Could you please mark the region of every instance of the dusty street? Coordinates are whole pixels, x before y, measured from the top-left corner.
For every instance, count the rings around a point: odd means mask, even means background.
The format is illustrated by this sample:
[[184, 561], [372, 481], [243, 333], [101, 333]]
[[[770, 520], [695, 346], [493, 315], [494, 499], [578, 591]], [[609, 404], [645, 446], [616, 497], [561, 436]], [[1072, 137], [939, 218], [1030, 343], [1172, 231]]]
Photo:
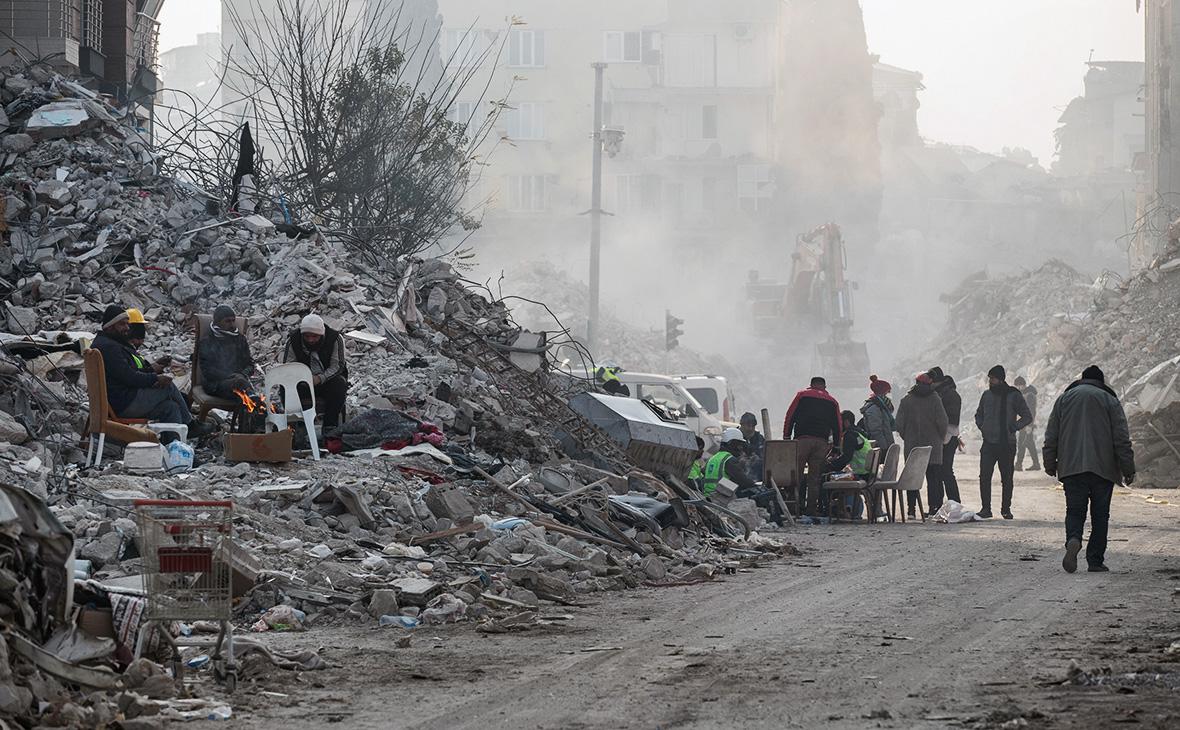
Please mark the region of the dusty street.
[[[278, 674], [264, 689], [289, 695], [277, 697], [246, 689], [235, 698], [235, 726], [255, 728], [313, 728], [336, 722], [350, 728], [877, 727], [1103, 727], [1120, 721], [1161, 728], [1180, 722], [1180, 664], [1164, 649], [1180, 635], [1180, 605], [1171, 598], [1180, 581], [1180, 494], [1139, 490], [1116, 492], [1108, 574], [1065, 574], [1061, 568], [1063, 494], [1044, 474], [1018, 474], [1015, 521], [994, 520], [967, 525], [908, 524], [795, 528], [788, 536], [807, 552], [801, 557], [704, 585], [594, 595], [585, 609], [547, 608], [546, 615], [571, 617], [523, 634], [483, 635], [468, 626], [417, 629], [410, 648], [394, 648], [400, 629], [314, 628], [306, 634], [272, 635], [283, 646], [323, 647], [333, 669], [303, 674], [298, 684], [282, 683], [293, 675]], [[1116, 675], [1107, 686], [1062, 686], [1073, 660], [1091, 674], [1107, 667]], [[966, 460], [958, 470], [967, 496], [975, 493], [976, 462]], [[1117, 675], [1151, 669], [1166, 673], [1162, 677], [1129, 679]]]

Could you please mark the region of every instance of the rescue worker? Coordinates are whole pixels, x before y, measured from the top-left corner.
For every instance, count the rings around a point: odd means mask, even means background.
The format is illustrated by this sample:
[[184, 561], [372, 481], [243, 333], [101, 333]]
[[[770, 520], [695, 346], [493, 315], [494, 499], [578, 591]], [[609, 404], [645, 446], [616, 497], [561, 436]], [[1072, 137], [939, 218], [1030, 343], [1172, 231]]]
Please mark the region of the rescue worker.
[[1038, 392], [1035, 386], [1028, 384], [1024, 378], [1018, 376], [1013, 382], [1013, 386], [1021, 391], [1030, 412], [1031, 421], [1027, 427], [1019, 431], [1017, 438], [1018, 447], [1015, 465], [1015, 471], [1022, 471], [1026, 453], [1031, 456], [1032, 462], [1031, 471], [1039, 471], [1040, 467], [1037, 443], [1035, 422], [1037, 414], [1037, 400]]
[[705, 441], [699, 436], [696, 437], [697, 447], [697, 455], [688, 474], [688, 479], [693, 487], [699, 490], [703, 490], [704, 470], [704, 464]]
[[604, 391], [612, 395], [624, 397], [630, 397], [631, 393], [629, 387], [622, 383], [619, 378], [619, 374], [623, 372], [623, 368], [613, 365], [605, 364], [602, 366], [598, 367], [595, 373], [596, 378]]
[[748, 472], [743, 468], [741, 457], [745, 454], [748, 445], [740, 429], [728, 428], [723, 432], [720, 450], [707, 462], [704, 473], [702, 493], [708, 498], [716, 493], [718, 485], [724, 477], [737, 485], [735, 497], [752, 499], [758, 506], [768, 510], [772, 520], [781, 526], [784, 518], [776, 498], [771, 490], [762, 488], [749, 478]]
[[[298, 327], [290, 332], [283, 356], [283, 362], [299, 362], [308, 366], [311, 372], [316, 402], [323, 404], [323, 426], [325, 432], [336, 427], [344, 410], [349, 383], [343, 336], [340, 332], [328, 326], [319, 315], [312, 313], [305, 316]], [[307, 396], [310, 401], [309, 394], [301, 392], [301, 397]]]
[[750, 478], [754, 481], [762, 481], [765, 452], [765, 437], [757, 429], [757, 418], [752, 412], [745, 412], [740, 419], [740, 429], [747, 443], [746, 463]]
[[131, 349], [133, 362], [137, 370], [146, 373], [156, 375], [163, 374], [170, 363], [172, 358], [168, 355], [150, 363], [139, 353], [146, 340], [146, 321], [141, 311], [136, 308], [130, 308], [126, 310], [128, 317], [128, 343]]
[[[856, 425], [856, 417], [852, 411], [845, 410], [841, 414], [843, 429], [841, 450], [829, 457], [829, 467], [832, 472], [840, 472], [846, 469], [857, 479], [867, 480], [872, 476], [868, 469], [870, 456], [874, 447], [872, 441], [866, 432]], [[845, 506], [850, 517], [859, 518], [863, 509], [860, 498], [850, 496], [845, 498]]]

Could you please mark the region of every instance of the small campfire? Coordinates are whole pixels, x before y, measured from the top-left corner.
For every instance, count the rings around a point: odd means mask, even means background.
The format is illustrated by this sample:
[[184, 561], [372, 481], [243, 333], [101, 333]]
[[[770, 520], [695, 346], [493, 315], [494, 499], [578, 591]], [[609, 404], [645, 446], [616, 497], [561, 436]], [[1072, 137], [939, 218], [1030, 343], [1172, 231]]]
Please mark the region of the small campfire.
[[265, 432], [266, 415], [270, 412], [278, 412], [273, 403], [268, 403], [264, 394], [258, 394], [253, 396], [241, 390], [234, 390], [234, 392], [243, 405], [237, 416], [233, 431], [237, 433], [261, 433]]

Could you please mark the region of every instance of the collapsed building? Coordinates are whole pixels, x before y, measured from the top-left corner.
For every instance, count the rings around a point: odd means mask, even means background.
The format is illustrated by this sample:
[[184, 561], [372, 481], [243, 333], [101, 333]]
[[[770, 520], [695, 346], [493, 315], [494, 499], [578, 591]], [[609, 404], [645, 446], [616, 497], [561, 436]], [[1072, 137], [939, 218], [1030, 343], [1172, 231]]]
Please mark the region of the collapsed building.
[[[230, 709], [214, 697], [180, 698], [173, 676], [147, 658], [134, 659], [146, 568], [135, 502], [144, 499], [230, 500], [234, 503], [232, 565], [235, 621], [258, 631], [311, 627], [340, 621], [377, 621], [394, 627], [476, 620], [488, 632], [526, 629], [544, 620], [544, 606], [573, 604], [585, 593], [653, 584], [700, 581], [791, 547], [754, 534], [764, 517], [751, 503], [712, 510], [678, 479], [695, 457], [695, 440], [683, 426], [634, 400], [637, 416], [595, 392], [592, 382], [552, 371], [546, 346], [564, 333], [530, 333], [517, 324], [506, 301], [476, 288], [443, 260], [403, 261], [391, 280], [350, 264], [346, 249], [311, 226], [278, 224], [263, 215], [229, 214], [205, 191], [161, 173], [157, 151], [119, 109], [82, 86], [39, 66], [9, 71], [0, 85], [4, 196], [0, 201], [0, 484], [5, 484], [0, 579], [16, 588], [0, 601], [0, 710], [29, 724], [96, 726], [118, 719], [150, 725], [168, 717], [224, 716]], [[311, 309], [344, 333], [353, 363], [348, 418], [328, 442], [339, 457], [234, 463], [216, 441], [200, 446], [193, 471], [138, 473], [118, 463], [118, 447], [100, 467], [80, 469], [92, 392], [84, 376], [84, 354], [103, 307], [113, 301], [143, 311], [148, 322], [147, 349], [187, 364], [194, 349], [193, 318], [224, 302], [246, 317], [256, 361], [275, 362], [287, 332]], [[274, 668], [315, 669], [323, 660], [248, 647], [241, 664], [245, 680]], [[205, 631], [200, 621], [180, 630]]]
[[937, 365], [957, 380], [964, 399], [965, 418], [987, 383], [986, 371], [998, 362], [1007, 368], [1010, 382], [1020, 374], [1040, 390], [1039, 428], [1043, 428], [1054, 400], [1091, 364], [1098, 364], [1106, 374], [1108, 384], [1123, 398], [1135, 444], [1140, 474], [1136, 486], [1177, 488], [1175, 473], [1180, 466], [1180, 359], [1175, 354], [1175, 343], [1180, 337], [1180, 295], [1176, 294], [1180, 266], [1180, 245], [1174, 243], [1148, 267], [1127, 280], [1108, 272], [1093, 280], [1061, 261], [1052, 260], [1038, 268], [1015, 275], [991, 278], [984, 272], [971, 276], [942, 298], [948, 307], [948, 322], [921, 358], [910, 360], [899, 369], [912, 373]]

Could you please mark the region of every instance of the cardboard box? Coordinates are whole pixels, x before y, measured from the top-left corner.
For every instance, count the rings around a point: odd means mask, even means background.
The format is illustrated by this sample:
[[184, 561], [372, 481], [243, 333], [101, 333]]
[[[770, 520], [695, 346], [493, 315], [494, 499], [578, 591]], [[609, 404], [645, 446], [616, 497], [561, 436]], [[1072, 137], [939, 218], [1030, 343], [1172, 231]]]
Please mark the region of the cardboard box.
[[267, 434], [228, 434], [224, 436], [224, 455], [227, 461], [238, 462], [289, 462], [292, 458], [292, 431], [287, 429]]

